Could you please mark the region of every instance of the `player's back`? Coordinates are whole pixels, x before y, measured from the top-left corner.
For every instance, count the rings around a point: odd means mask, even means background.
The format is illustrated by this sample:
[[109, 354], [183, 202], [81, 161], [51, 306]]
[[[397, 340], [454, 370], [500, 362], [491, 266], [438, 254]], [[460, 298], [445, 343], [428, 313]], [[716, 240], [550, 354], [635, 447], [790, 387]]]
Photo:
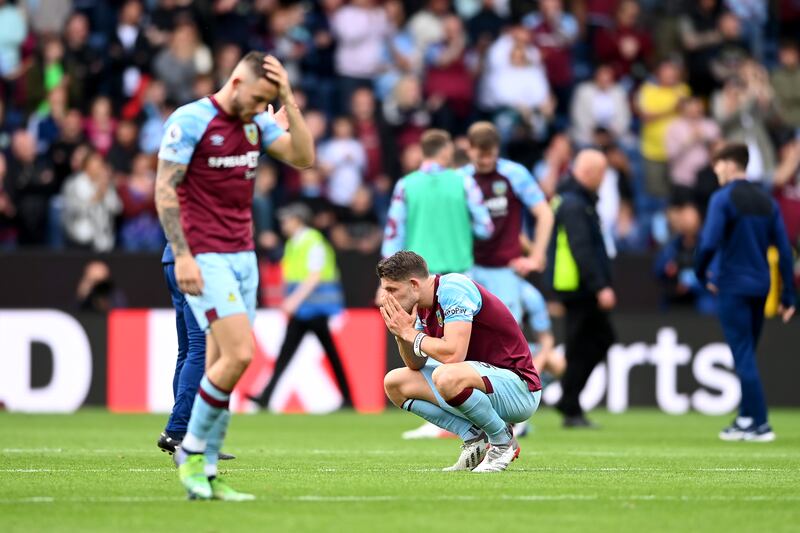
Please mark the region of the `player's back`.
[[450, 169], [442, 169], [428, 172], [418, 171], [404, 177], [404, 187], [407, 209], [407, 249], [414, 251], [425, 258], [432, 272], [442, 272], [465, 271], [472, 266], [472, 226], [464, 183], [466, 176], [461, 172]]

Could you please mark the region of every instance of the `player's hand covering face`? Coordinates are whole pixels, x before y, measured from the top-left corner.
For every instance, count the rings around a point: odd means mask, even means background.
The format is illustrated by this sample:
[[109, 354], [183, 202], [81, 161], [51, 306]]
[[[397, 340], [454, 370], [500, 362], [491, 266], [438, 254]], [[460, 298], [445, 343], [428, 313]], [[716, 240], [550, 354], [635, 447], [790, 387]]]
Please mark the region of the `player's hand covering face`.
[[380, 309], [381, 314], [388, 329], [394, 335], [402, 338], [409, 330], [414, 331], [415, 322], [417, 314], [417, 305], [415, 304], [411, 313], [405, 311], [395, 297], [391, 294], [384, 292]]

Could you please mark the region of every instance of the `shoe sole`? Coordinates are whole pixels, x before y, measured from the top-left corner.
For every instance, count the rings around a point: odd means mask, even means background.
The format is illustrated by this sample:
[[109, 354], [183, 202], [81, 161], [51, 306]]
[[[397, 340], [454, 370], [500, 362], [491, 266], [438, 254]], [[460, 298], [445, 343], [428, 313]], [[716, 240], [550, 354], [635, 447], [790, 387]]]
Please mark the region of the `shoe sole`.
[[721, 433], [718, 435], [720, 440], [730, 442], [739, 441], [744, 440], [744, 434], [740, 432], [735, 434], [727, 434]]
[[776, 435], [773, 433], [769, 433], [767, 434], [754, 437], [745, 437], [741, 440], [748, 442], [772, 442], [776, 440]]

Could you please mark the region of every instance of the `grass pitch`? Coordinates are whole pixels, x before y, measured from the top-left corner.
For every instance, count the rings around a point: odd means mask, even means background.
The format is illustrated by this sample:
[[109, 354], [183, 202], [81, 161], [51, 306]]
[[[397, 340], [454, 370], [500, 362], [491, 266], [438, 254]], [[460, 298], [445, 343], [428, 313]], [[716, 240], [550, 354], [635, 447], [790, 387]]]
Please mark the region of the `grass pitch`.
[[751, 531], [800, 531], [800, 411], [773, 411], [771, 419], [779, 438], [775, 443], [723, 443], [715, 433], [731, 419], [690, 415], [674, 417], [647, 410], [635, 410], [620, 416], [593, 412], [593, 418], [604, 426], [600, 431], [563, 431], [553, 410], [545, 409], [534, 417], [535, 431], [521, 441], [522, 455], [505, 474], [440, 473], [439, 469], [457, 458], [459, 443], [453, 440], [401, 441], [400, 432], [417, 426], [418, 418], [395, 409], [377, 417], [340, 414], [325, 416], [234, 416], [226, 449], [240, 458], [222, 464], [222, 472], [235, 488], [257, 494], [259, 500], [249, 503], [187, 502], [169, 457], [154, 447], [164, 416], [111, 415], [102, 411], [83, 411], [73, 416], [37, 416], [0, 413], [0, 531], [208, 531], [335, 532], [593, 531]]

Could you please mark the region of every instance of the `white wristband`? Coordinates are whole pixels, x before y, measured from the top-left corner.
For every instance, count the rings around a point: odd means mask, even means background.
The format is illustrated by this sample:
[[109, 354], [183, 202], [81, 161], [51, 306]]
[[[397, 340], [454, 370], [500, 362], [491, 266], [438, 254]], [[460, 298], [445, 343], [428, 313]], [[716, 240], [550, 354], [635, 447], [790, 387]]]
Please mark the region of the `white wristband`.
[[424, 332], [419, 332], [416, 336], [413, 344], [413, 348], [414, 354], [418, 357], [427, 357], [421, 351], [421, 343], [423, 339], [427, 336]]

